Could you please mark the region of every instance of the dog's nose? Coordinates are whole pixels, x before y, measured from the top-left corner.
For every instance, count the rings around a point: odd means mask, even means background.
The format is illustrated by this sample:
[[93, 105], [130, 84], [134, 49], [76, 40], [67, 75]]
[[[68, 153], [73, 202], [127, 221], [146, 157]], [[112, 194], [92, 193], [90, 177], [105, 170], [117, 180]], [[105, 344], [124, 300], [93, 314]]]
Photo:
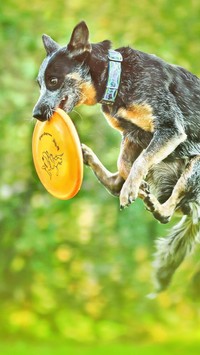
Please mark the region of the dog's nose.
[[40, 109], [36, 107], [33, 109], [33, 114], [32, 112], [33, 117], [41, 121], [45, 121], [46, 119], [44, 116], [44, 115]]

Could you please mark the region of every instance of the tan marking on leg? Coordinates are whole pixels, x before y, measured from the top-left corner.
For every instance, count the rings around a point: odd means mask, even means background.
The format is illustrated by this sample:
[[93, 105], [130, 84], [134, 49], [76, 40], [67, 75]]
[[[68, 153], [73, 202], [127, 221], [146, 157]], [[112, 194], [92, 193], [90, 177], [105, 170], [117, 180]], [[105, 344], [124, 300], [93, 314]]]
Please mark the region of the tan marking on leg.
[[125, 130], [122, 128], [118, 119], [114, 117], [107, 113], [103, 113], [105, 117], [110, 125], [111, 126], [116, 129], [122, 132]]
[[127, 137], [123, 139], [121, 146], [121, 148], [117, 164], [119, 173], [123, 178], [125, 180], [126, 180], [129, 174], [132, 167], [133, 162], [135, 161], [141, 152], [143, 150], [139, 146], [131, 141], [130, 141]]
[[130, 172], [132, 165], [130, 162], [126, 161], [123, 159], [120, 160], [119, 168], [119, 172], [120, 176], [122, 176], [124, 180], [126, 180]]
[[127, 109], [123, 108], [120, 108], [117, 113], [117, 115], [129, 121], [146, 131], [150, 132], [154, 132], [154, 123], [153, 108], [149, 105], [145, 103], [143, 104], [134, 104]]

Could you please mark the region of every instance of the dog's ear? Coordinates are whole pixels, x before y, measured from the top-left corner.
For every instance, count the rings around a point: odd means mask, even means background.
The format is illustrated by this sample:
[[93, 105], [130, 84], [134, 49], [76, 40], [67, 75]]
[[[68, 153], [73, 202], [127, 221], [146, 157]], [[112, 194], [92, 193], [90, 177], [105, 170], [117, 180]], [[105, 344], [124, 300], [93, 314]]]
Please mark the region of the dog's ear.
[[68, 50], [72, 56], [78, 56], [84, 53], [85, 52], [91, 52], [91, 45], [89, 42], [89, 31], [87, 26], [85, 22], [83, 21], [82, 21], [75, 27], [72, 33], [70, 41], [67, 47]]
[[43, 34], [42, 38], [43, 42], [47, 55], [53, 54], [52, 53], [57, 51], [60, 47], [58, 43], [57, 43], [49, 36], [45, 34]]

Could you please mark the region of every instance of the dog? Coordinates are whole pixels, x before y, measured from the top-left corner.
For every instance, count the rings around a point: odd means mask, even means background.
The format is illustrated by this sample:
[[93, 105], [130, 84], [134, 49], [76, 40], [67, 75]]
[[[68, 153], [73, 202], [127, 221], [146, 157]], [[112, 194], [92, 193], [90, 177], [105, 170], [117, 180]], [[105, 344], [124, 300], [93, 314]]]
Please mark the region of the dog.
[[101, 103], [103, 113], [109, 124], [120, 132], [122, 136], [121, 148], [117, 164], [118, 170], [115, 174], [108, 171], [89, 147], [82, 145], [84, 163], [92, 169], [99, 180], [112, 195], [119, 196], [121, 209], [130, 205], [138, 197], [143, 200], [147, 208], [160, 223], [167, 223], [177, 210], [183, 215], [179, 223], [173, 227], [167, 238], [158, 239], [154, 263], [156, 288], [158, 292], [164, 290], [169, 284], [176, 269], [198, 241], [200, 233], [200, 79], [182, 67], [170, 64], [155, 55], [145, 53], [129, 47], [122, 47], [113, 52], [111, 48], [111, 42], [107, 40], [93, 44], [89, 40], [89, 29], [83, 20], [73, 30], [68, 45], [62, 47], [50, 37], [46, 35], [42, 37], [47, 56], [42, 63], [38, 76], [38, 81], [40, 88], [40, 96], [33, 110], [33, 116], [41, 121], [49, 120], [55, 110], [59, 107], [68, 113], [72, 111], [74, 107], [82, 104], [91, 105]]

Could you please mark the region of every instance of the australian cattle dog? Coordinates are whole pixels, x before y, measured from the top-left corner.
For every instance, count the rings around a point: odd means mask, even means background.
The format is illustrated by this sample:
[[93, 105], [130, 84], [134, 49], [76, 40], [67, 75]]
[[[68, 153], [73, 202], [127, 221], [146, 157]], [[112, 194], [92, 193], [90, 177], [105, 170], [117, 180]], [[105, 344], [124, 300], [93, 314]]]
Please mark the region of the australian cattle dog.
[[162, 223], [167, 223], [177, 209], [182, 215], [182, 219], [171, 231], [168, 237], [157, 240], [157, 250], [154, 264], [156, 284], [158, 292], [165, 289], [169, 283], [174, 272], [186, 255], [193, 247], [200, 237], [200, 85], [200, 79], [182, 67], [170, 64], [154, 55], [145, 53], [129, 47], [122, 47], [115, 50], [111, 49], [111, 42], [107, 40], [94, 44], [89, 42], [89, 31], [86, 23], [82, 21], [73, 30], [68, 45], [61, 46], [47, 35], [43, 35], [43, 42], [47, 55], [40, 68], [38, 78], [41, 93], [33, 111], [33, 116], [42, 121], [50, 119], [54, 111], [59, 107], [68, 113], [72, 111], [74, 107], [83, 104], [90, 105], [101, 104], [103, 113], [109, 124], [121, 133], [122, 137], [121, 148], [117, 165], [119, 170], [115, 173], [109, 172], [102, 164], [92, 150], [85, 145], [82, 145], [84, 163], [91, 167], [99, 180], [111, 194], [119, 196], [121, 209], [128, 206], [138, 197], [142, 198], [149, 211]]

